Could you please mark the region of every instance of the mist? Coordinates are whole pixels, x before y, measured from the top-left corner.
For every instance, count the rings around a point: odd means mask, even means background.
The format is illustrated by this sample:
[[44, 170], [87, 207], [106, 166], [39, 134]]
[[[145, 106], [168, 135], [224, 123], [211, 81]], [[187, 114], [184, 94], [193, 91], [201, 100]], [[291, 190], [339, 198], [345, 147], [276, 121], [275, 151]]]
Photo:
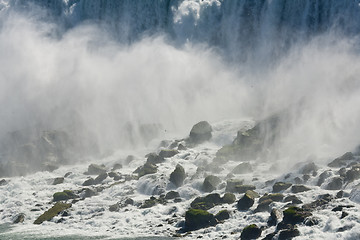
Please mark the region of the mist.
[[[292, 45], [290, 49], [265, 62], [257, 55], [258, 64], [254, 61], [235, 60], [227, 57], [226, 52], [205, 43], [186, 41], [180, 43], [172, 40], [164, 33], [145, 35], [129, 44], [117, 41], [112, 34], [90, 22], [83, 23], [66, 31], [51, 21], [47, 23], [20, 13], [13, 12], [2, 17], [0, 32], [0, 139], [5, 140], [8, 133], [15, 131], [30, 131], [33, 136], [44, 130], [59, 129], [76, 134], [76, 140], [92, 146], [96, 145], [100, 152], [117, 149], [141, 147], [147, 144], [140, 129], [144, 125], [157, 126], [157, 137], [161, 139], [186, 137], [192, 125], [201, 120], [206, 120], [212, 123], [226, 119], [252, 119], [257, 121], [285, 110], [289, 112], [278, 134], [281, 140], [270, 152], [271, 161], [278, 160], [290, 165], [311, 158], [324, 161], [353, 149], [360, 143], [360, 95], [358, 41], [355, 37], [340, 37], [330, 31]], [[264, 38], [258, 41], [268, 41]]]

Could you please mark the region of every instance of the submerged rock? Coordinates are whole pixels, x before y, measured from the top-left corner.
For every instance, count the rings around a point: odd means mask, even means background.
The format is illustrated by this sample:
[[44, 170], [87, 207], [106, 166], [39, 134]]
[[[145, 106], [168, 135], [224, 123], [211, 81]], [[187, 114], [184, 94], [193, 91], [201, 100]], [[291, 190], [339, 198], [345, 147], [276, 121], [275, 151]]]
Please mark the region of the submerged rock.
[[56, 216], [63, 211], [71, 207], [73, 205], [69, 203], [70, 204], [60, 202], [56, 202], [54, 206], [47, 211], [45, 212], [34, 221], [34, 224], [40, 224], [44, 222], [45, 221], [49, 221], [54, 217]]
[[170, 178], [169, 180], [177, 187], [179, 187], [183, 185], [183, 182], [186, 177], [185, 171], [183, 167], [179, 164], [178, 163], [174, 171], [170, 174]]
[[201, 121], [193, 126], [190, 132], [189, 139], [190, 142], [195, 144], [199, 144], [204, 142], [210, 140], [212, 136], [212, 128], [210, 124], [206, 121]]
[[195, 230], [208, 227], [216, 225], [217, 222], [213, 214], [210, 213], [204, 210], [198, 209], [191, 209], [185, 212], [185, 227], [187, 231]]
[[57, 177], [59, 178], [55, 178], [53, 182], [53, 185], [57, 185], [63, 183], [64, 181], [64, 177]]
[[242, 231], [240, 238], [242, 240], [256, 239], [260, 237], [262, 232], [262, 231], [257, 225], [253, 224], [246, 226]]

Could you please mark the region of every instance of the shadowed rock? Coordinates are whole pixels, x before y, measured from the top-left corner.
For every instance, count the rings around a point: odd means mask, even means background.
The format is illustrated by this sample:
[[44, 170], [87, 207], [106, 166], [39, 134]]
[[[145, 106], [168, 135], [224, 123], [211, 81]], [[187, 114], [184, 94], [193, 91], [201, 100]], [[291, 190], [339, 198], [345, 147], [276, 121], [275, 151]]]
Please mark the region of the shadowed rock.
[[71, 207], [72, 205], [73, 204], [68, 204], [60, 202], [56, 202], [54, 206], [47, 211], [45, 212], [34, 221], [34, 224], [40, 224], [44, 222], [45, 221], [49, 221], [54, 217], [56, 216], [63, 211]]
[[177, 187], [179, 187], [183, 185], [183, 182], [186, 177], [185, 171], [183, 167], [180, 165], [178, 163], [175, 169], [170, 175], [170, 182], [171, 182]]
[[280, 182], [276, 182], [273, 186], [273, 192], [277, 193], [278, 192], [283, 191], [287, 189], [291, 186], [293, 185], [290, 183]]
[[198, 209], [191, 209], [185, 212], [185, 229], [188, 231], [195, 230], [212, 226], [216, 225], [217, 222], [213, 214], [210, 213], [204, 210]]
[[210, 140], [212, 136], [211, 131], [212, 133], [212, 128], [210, 124], [206, 121], [201, 121], [193, 126], [190, 132], [189, 138], [189, 142], [195, 144], [199, 144], [204, 142]]
[[262, 231], [257, 225], [253, 224], [246, 226], [242, 231], [240, 238], [242, 240], [256, 239], [260, 237], [262, 232]]

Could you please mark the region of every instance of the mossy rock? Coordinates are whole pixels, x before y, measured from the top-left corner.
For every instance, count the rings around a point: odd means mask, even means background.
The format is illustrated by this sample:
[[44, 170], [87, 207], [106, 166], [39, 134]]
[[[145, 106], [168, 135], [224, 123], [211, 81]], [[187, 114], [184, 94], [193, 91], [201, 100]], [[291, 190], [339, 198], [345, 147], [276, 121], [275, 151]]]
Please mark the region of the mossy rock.
[[73, 199], [77, 197], [76, 193], [75, 195], [71, 190], [65, 190], [62, 192], [57, 192], [53, 194], [53, 200], [54, 202], [58, 201], [62, 201], [70, 199]]
[[262, 231], [256, 224], [253, 224], [246, 226], [242, 231], [240, 238], [241, 240], [256, 239], [260, 237], [262, 232]]
[[293, 185], [290, 183], [280, 182], [276, 182], [273, 186], [273, 192], [275, 192], [275, 193], [283, 191], [287, 189]]
[[213, 214], [210, 213], [205, 210], [197, 209], [189, 209], [185, 214], [185, 227], [187, 231], [195, 230], [212, 226], [216, 225], [216, 220]]
[[215, 219], [220, 222], [230, 218], [230, 214], [228, 210], [223, 210], [219, 211], [215, 216]]
[[49, 221], [54, 217], [58, 215], [58, 214], [71, 207], [73, 205], [69, 203], [69, 204], [61, 202], [56, 202], [54, 206], [47, 211], [45, 212], [34, 221], [34, 224], [40, 224], [44, 222], [45, 221]]
[[170, 174], [170, 178], [169, 180], [177, 187], [179, 187], [183, 185], [183, 182], [186, 177], [185, 171], [183, 167], [179, 164], [178, 163], [174, 171]]
[[223, 203], [223, 201], [219, 194], [215, 193], [207, 195], [204, 197], [198, 197], [191, 203], [191, 207], [194, 209], [199, 209], [206, 210], [210, 209], [215, 206]]
[[222, 198], [222, 202], [224, 203], [231, 204], [235, 202], [236, 200], [236, 198], [234, 194], [232, 193], [225, 193], [223, 197]]
[[293, 206], [288, 208], [284, 211], [283, 212], [284, 217], [283, 219], [284, 223], [289, 224], [296, 224], [304, 222], [304, 220], [308, 217], [313, 215], [309, 212], [303, 210], [303, 209]]
[[219, 184], [221, 181], [222, 180], [218, 177], [213, 175], [208, 175], [204, 180], [203, 185], [202, 187], [203, 191], [207, 192], [211, 192], [216, 189], [216, 188]]

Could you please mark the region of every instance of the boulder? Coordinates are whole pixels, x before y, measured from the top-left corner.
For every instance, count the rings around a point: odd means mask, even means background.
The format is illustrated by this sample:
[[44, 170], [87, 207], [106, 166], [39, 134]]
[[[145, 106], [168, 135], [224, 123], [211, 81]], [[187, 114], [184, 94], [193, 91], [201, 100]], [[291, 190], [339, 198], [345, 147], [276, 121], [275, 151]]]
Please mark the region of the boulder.
[[79, 197], [70, 190], [65, 190], [62, 192], [57, 192], [53, 194], [53, 200], [54, 202], [67, 200], [69, 199], [73, 199], [77, 197]]
[[0, 186], [3, 186], [7, 184], [7, 181], [5, 179], [1, 179], [3, 180], [0, 180]]
[[290, 196], [285, 197], [283, 201], [284, 202], [292, 202], [292, 204], [299, 204], [303, 203], [297, 196], [293, 195], [288, 195]]
[[174, 156], [179, 153], [177, 150], [171, 149], [163, 149], [159, 152], [159, 156], [163, 158], [170, 158]]
[[294, 228], [292, 229], [286, 229], [281, 231], [279, 235], [278, 240], [288, 240], [294, 238], [301, 235], [300, 234], [300, 233], [298, 229]]
[[240, 238], [242, 240], [256, 239], [260, 237], [262, 232], [262, 231], [257, 225], [253, 224], [246, 226], [242, 231]]
[[170, 182], [171, 182], [177, 187], [179, 187], [183, 185], [183, 182], [186, 177], [185, 171], [183, 167], [180, 165], [178, 163], [175, 169], [170, 175]]
[[225, 220], [230, 218], [230, 214], [228, 210], [222, 210], [220, 211], [215, 215], [215, 219], [220, 222], [224, 221]]
[[166, 192], [165, 199], [174, 199], [180, 197], [180, 194], [178, 192], [174, 191], [169, 191], [167, 194]]
[[232, 193], [225, 193], [223, 197], [222, 198], [222, 202], [224, 203], [231, 204], [235, 202], [236, 200], [236, 198], [234, 194]]
[[59, 178], [55, 178], [53, 182], [53, 185], [57, 185], [63, 183], [64, 181], [64, 177], [57, 177]]
[[151, 153], [146, 155], [147, 159], [146, 163], [151, 164], [155, 164], [153, 165], [164, 162], [165, 161], [164, 157], [160, 156], [155, 153]]
[[254, 211], [255, 212], [263, 212], [268, 211], [269, 213], [270, 209], [270, 204], [274, 202], [270, 199], [265, 199], [267, 200], [263, 200], [261, 203], [260, 201], [257, 207]]
[[348, 152], [343, 155], [342, 156], [335, 159], [327, 165], [330, 167], [334, 168], [338, 168], [344, 166], [346, 166], [350, 161], [355, 159], [354, 155], [350, 152]]
[[198, 209], [189, 209], [185, 214], [185, 229], [188, 231], [195, 230], [212, 226], [216, 225], [216, 220], [213, 214], [210, 213], [204, 210]]
[[283, 218], [283, 222], [286, 224], [293, 224], [303, 223], [306, 218], [311, 216], [313, 215], [309, 212], [297, 207], [293, 206], [288, 208], [283, 212], [284, 217]]
[[242, 174], [251, 173], [253, 170], [251, 164], [247, 162], [243, 162], [245, 163], [241, 163], [235, 167], [232, 171], [232, 173], [237, 174]]
[[308, 191], [312, 189], [310, 188], [309, 188], [303, 185], [293, 185], [291, 189], [291, 192], [294, 193], [298, 193]]
[[65, 210], [70, 208], [72, 205], [73, 204], [69, 204], [61, 202], [56, 202], [54, 206], [47, 211], [45, 212], [34, 221], [34, 224], [40, 224], [44, 222], [45, 221], [50, 221], [53, 217], [57, 216], [57, 215]]
[[350, 183], [360, 178], [360, 167], [356, 165], [357, 166], [353, 166], [352, 169], [348, 170], [345, 174], [345, 178], [344, 179], [346, 183]]
[[88, 178], [87, 181], [86, 179], [82, 185], [83, 186], [90, 186], [95, 184], [95, 180], [92, 178]]
[[257, 188], [253, 185], [236, 185], [235, 188], [235, 192], [238, 193], [244, 193], [249, 190], [254, 190]]
[[232, 193], [236, 192], [236, 191], [235, 187], [239, 185], [242, 185], [243, 184], [243, 180], [237, 179], [230, 179], [226, 181], [228, 182], [227, 183], [226, 190], [224, 191], [230, 192], [234, 192]]
[[326, 187], [327, 190], [340, 190], [342, 188], [343, 182], [343, 178], [341, 177], [333, 177], [330, 181]]
[[153, 174], [157, 172], [157, 166], [153, 164], [147, 163], [144, 164], [144, 165], [138, 168], [134, 171], [134, 173], [138, 173], [138, 177], [140, 178], [141, 177], [149, 174]]
[[300, 169], [300, 173], [305, 174], [312, 174], [318, 170], [318, 168], [314, 162], [311, 162], [306, 164]]
[[190, 142], [195, 144], [199, 144], [204, 142], [210, 140], [212, 136], [212, 128], [210, 124], [206, 121], [201, 121], [193, 126], [190, 132], [189, 139]]
[[284, 196], [284, 195], [280, 193], [266, 194], [268, 193], [264, 194], [259, 200], [259, 204], [260, 203], [264, 201], [269, 199], [275, 202], [281, 202], [283, 200]]
[[106, 169], [104, 165], [90, 164], [88, 167], [88, 169], [87, 174], [92, 175], [98, 175], [104, 173], [106, 173]]
[[219, 184], [221, 181], [222, 180], [218, 177], [213, 175], [210, 175], [205, 178], [202, 186], [202, 190], [206, 192], [211, 192], [216, 189], [216, 188]]
[[105, 171], [105, 173], [99, 174], [94, 180], [94, 184], [99, 184], [108, 177], [108, 175]]
[[255, 199], [254, 201], [254, 196], [253, 196], [247, 192], [246, 192], [241, 199], [238, 200], [237, 207], [238, 210], [243, 211], [247, 210], [252, 206], [253, 206]]
[[270, 216], [268, 222], [268, 226], [276, 226], [283, 218], [283, 212], [281, 210], [274, 208], [271, 211]]
[[317, 186], [321, 186], [325, 181], [327, 178], [331, 176], [331, 170], [326, 170], [320, 174], [317, 182]]
[[14, 224], [20, 223], [24, 222], [25, 218], [25, 214], [24, 213], [20, 213], [16, 215], [13, 221]]
[[212, 193], [214, 194], [209, 194], [204, 197], [198, 197], [193, 200], [190, 205], [192, 209], [199, 209], [206, 210], [210, 209], [215, 206], [223, 203], [223, 200], [218, 193]]
[[283, 191], [287, 189], [291, 186], [293, 185], [290, 183], [280, 182], [276, 182], [273, 186], [273, 192], [275, 192], [275, 193]]

